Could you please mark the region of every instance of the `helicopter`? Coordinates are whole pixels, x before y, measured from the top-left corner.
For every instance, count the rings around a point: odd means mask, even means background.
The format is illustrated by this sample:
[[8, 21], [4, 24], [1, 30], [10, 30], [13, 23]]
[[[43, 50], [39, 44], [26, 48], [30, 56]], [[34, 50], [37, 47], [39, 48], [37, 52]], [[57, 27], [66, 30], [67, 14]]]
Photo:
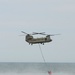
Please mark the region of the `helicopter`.
[[[23, 31], [20, 31], [25, 34], [26, 34], [25, 41], [29, 43], [29, 46], [31, 43], [31, 45], [35, 44], [39, 44], [39, 43], [44, 45], [44, 43], [47, 43], [52, 42], [52, 38], [51, 40], [50, 36], [58, 35], [60, 34], [54, 34], [48, 35], [50, 34], [45, 34], [45, 32], [41, 32], [41, 33], [34, 32], [31, 34], [29, 34]], [[34, 39], [33, 35], [37, 35], [38, 34], [43, 35], [47, 35], [45, 37], [35, 38]]]

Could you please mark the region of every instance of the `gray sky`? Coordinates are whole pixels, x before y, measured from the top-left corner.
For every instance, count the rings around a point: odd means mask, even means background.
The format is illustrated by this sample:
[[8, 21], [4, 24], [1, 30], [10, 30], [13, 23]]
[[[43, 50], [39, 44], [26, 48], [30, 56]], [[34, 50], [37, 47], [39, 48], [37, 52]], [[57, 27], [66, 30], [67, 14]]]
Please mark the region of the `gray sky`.
[[41, 45], [42, 50], [46, 61], [49, 62], [75, 62], [75, 28], [75, 0], [0, 0], [0, 62], [43, 62], [43, 60], [40, 52], [39, 47], [38, 45], [34, 45], [32, 46], [28, 44], [28, 43], [24, 41], [24, 37], [17, 36], [23, 33], [21, 33], [22, 30], [28, 33], [37, 32], [46, 32], [48, 34], [56, 34], [61, 33], [61, 35], [60, 36], [56, 36], [50, 37], [54, 40], [50, 43], [48, 43], [44, 45]]

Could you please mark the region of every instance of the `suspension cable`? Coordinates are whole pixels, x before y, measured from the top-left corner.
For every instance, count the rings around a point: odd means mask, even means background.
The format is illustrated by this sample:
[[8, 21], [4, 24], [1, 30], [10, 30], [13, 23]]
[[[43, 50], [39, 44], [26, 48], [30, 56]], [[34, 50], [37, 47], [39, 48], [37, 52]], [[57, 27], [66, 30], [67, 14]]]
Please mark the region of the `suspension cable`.
[[42, 50], [40, 44], [39, 45], [40, 51], [44, 62], [46, 65], [46, 63]]
[[[40, 51], [44, 62], [46, 65], [47, 67], [47, 64], [44, 57], [40, 44], [39, 45]], [[50, 71], [48, 71], [48, 74], [51, 75], [52, 72]]]

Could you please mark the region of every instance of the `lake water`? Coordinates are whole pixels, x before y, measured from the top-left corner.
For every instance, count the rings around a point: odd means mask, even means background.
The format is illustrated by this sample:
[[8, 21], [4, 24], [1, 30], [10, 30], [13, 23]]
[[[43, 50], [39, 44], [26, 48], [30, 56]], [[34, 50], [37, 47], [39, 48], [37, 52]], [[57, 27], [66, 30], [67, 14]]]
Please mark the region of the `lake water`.
[[4, 63], [0, 63], [0, 75], [49, 75], [48, 71], [51, 71], [50, 75], [75, 75], [75, 63], [45, 63], [47, 64], [43, 63], [20, 63], [18, 62], [14, 63], [10, 62], [12, 63], [8, 63], [2, 62]]

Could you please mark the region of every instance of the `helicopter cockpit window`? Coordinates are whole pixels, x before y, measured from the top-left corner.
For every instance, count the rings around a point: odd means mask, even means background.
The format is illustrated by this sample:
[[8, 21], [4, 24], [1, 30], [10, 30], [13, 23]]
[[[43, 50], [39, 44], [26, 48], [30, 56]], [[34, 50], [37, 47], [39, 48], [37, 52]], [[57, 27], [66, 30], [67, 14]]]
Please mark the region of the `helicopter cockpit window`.
[[32, 40], [32, 38], [27, 39], [30, 40]]

